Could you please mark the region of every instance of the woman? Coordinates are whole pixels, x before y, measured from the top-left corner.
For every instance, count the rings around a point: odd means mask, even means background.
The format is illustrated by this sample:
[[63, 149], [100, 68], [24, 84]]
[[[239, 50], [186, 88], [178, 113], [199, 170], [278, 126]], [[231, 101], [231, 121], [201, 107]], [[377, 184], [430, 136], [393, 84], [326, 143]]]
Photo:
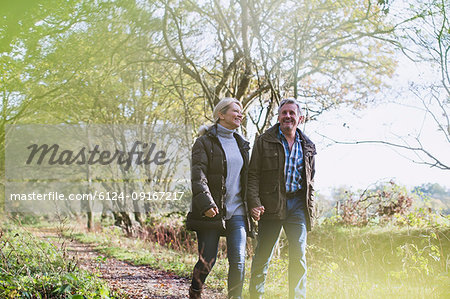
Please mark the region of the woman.
[[188, 228], [197, 231], [199, 259], [193, 270], [193, 277], [189, 293], [190, 298], [200, 298], [203, 285], [216, 260], [220, 235], [225, 235], [227, 243], [227, 255], [229, 263], [228, 284], [228, 298], [241, 298], [244, 274], [246, 243], [247, 232], [249, 232], [251, 223], [247, 213], [246, 196], [246, 184], [247, 180], [249, 143], [242, 138], [235, 130], [241, 125], [242, 117], [242, 104], [235, 98], [224, 98], [215, 107], [213, 113], [215, 124], [209, 127], [204, 127], [200, 129], [201, 136], [195, 141], [192, 151], [192, 159], [191, 180], [193, 193], [191, 211], [188, 216], [187, 223]]

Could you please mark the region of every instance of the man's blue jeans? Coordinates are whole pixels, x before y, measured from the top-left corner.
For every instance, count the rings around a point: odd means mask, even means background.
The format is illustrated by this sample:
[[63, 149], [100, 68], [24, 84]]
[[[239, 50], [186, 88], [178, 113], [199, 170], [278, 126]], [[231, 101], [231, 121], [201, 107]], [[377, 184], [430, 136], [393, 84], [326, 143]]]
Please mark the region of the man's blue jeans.
[[288, 215], [285, 220], [261, 220], [259, 223], [257, 245], [253, 259], [251, 270], [250, 293], [250, 298], [260, 298], [264, 293], [264, 286], [269, 264], [273, 254], [274, 247], [278, 240], [281, 229], [283, 227], [287, 237], [289, 245], [289, 268], [288, 272], [289, 286], [289, 298], [306, 298], [306, 277], [307, 273], [306, 256], [306, 248], [307, 234], [305, 213], [305, 209], [303, 205], [299, 206], [294, 202], [300, 198], [295, 197], [288, 200], [287, 205]]
[[[227, 255], [229, 264], [228, 281], [228, 298], [241, 298], [245, 272], [246, 235], [245, 222], [245, 216], [241, 215], [235, 215], [226, 221], [226, 229]], [[194, 268], [192, 283], [192, 289], [201, 290], [207, 277], [215, 263], [217, 255], [220, 233], [214, 230], [197, 231], [199, 259]]]

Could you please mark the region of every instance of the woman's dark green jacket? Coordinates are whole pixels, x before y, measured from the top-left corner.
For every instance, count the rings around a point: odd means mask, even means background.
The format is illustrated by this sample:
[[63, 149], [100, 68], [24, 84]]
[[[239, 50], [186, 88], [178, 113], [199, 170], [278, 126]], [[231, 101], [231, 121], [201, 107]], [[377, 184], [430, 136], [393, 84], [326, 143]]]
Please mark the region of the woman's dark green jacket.
[[[227, 174], [227, 163], [225, 154], [217, 135], [217, 125], [213, 125], [208, 129], [204, 135], [199, 137], [195, 142], [192, 149], [191, 181], [192, 187], [192, 198], [191, 215], [194, 220], [204, 220], [206, 227], [211, 219], [204, 216], [204, 212], [216, 206], [219, 210], [219, 215], [213, 218], [217, 220], [219, 217], [224, 218], [226, 214], [225, 199], [226, 189], [225, 185]], [[241, 195], [247, 215], [246, 227], [248, 232], [252, 232], [252, 225], [248, 210], [246, 198], [249, 156], [249, 143], [241, 137], [238, 133], [233, 133], [243, 159], [243, 166], [240, 173]]]

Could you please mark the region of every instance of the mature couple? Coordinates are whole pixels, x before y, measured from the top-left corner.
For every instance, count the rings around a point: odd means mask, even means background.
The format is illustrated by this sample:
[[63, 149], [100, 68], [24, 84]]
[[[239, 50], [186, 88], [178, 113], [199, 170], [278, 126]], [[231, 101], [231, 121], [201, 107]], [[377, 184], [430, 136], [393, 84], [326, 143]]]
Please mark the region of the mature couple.
[[229, 266], [228, 279], [228, 298], [241, 298], [244, 279], [246, 244], [247, 234], [252, 235], [252, 223], [250, 217], [259, 222], [258, 227], [257, 243], [251, 269], [250, 292], [251, 298], [262, 298], [264, 291], [264, 284], [270, 260], [282, 226], [289, 241], [289, 298], [306, 298], [306, 259], [305, 255], [307, 231], [310, 230], [313, 214], [313, 182], [315, 170], [314, 156], [316, 153], [314, 145], [297, 127], [303, 120], [299, 103], [294, 99], [285, 99], [280, 102], [278, 113], [278, 123], [256, 138], [249, 163], [249, 144], [235, 130], [240, 126], [242, 119], [242, 104], [234, 98], [224, 98], [216, 106], [213, 113], [215, 123], [211, 126], [203, 129], [202, 136], [197, 139], [192, 150], [192, 206], [186, 225], [197, 232], [199, 259], [194, 268], [192, 282], [189, 292], [189, 298], [201, 298], [202, 287], [216, 260], [220, 235], [226, 237]]

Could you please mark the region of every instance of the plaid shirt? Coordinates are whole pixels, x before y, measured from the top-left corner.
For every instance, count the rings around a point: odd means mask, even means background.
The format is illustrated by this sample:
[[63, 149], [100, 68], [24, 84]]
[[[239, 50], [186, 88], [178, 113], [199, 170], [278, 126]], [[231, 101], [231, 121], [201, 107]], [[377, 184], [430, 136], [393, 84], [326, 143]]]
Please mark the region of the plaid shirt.
[[279, 131], [279, 137], [283, 145], [285, 152], [285, 166], [284, 170], [286, 182], [286, 192], [296, 192], [302, 188], [301, 183], [301, 176], [303, 168], [303, 153], [301, 143], [298, 132], [296, 131], [294, 144], [293, 144], [291, 152], [289, 149], [289, 145], [280, 128]]

